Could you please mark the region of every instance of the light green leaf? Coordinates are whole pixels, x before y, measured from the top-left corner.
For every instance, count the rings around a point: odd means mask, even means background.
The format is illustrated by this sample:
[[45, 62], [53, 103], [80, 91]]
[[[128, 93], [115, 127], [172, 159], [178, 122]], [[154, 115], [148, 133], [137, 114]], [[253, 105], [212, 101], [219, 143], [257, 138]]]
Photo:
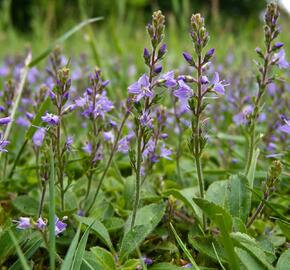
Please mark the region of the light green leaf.
[[236, 245], [237, 245], [248, 251], [262, 266], [263, 264], [264, 269], [273, 270], [274, 270], [274, 268], [268, 261], [268, 259], [265, 253], [256, 241], [256, 240], [245, 234], [238, 232], [236, 233], [232, 233], [231, 236], [234, 240]]
[[72, 265], [73, 259], [75, 252], [76, 249], [78, 244], [80, 233], [81, 228], [81, 224], [80, 224], [76, 233], [71, 243], [67, 252], [64, 260], [61, 267], [61, 270], [70, 270]]
[[167, 190], [163, 193], [164, 196], [168, 196], [171, 195], [183, 202], [184, 204], [192, 210], [195, 215], [199, 220], [200, 222], [202, 219], [202, 214], [199, 207], [192, 201], [193, 197], [195, 197], [199, 196], [199, 192], [198, 188], [194, 187], [192, 188], [188, 188], [180, 190], [175, 189], [171, 189]]
[[221, 181], [214, 181], [208, 188], [206, 192], [206, 198], [207, 200], [223, 207], [227, 206], [226, 205], [226, 193], [228, 184], [228, 180], [225, 180]]
[[73, 261], [71, 266], [71, 270], [79, 270], [81, 267], [82, 261], [86, 246], [90, 230], [94, 223], [94, 220], [86, 229], [77, 247], [76, 251], [74, 255]]
[[250, 189], [251, 188], [253, 188], [254, 178], [255, 178], [256, 166], [258, 158], [260, 151], [258, 148], [254, 151], [250, 166], [249, 170], [246, 176], [247, 176], [248, 181]]
[[115, 263], [113, 255], [108, 251], [100, 247], [93, 247], [90, 249], [93, 254], [94, 255], [97, 262], [101, 267], [101, 269], [106, 270], [113, 270], [117, 269]]
[[235, 217], [239, 218], [245, 223], [248, 217], [249, 211], [250, 213], [251, 199], [251, 193], [249, 189], [247, 188], [248, 182], [246, 177], [240, 174], [241, 175], [232, 175], [229, 180], [228, 182], [226, 195], [228, 203], [229, 209], [230, 214]]
[[[149, 225], [152, 229], [156, 227], [162, 218], [164, 214], [165, 210], [165, 205], [164, 203], [158, 204], [153, 203], [153, 204], [148, 205], [138, 209], [136, 216], [135, 225]], [[132, 217], [132, 213], [127, 220], [125, 226], [125, 234], [130, 230], [130, 226]]]
[[279, 270], [289, 270], [290, 262], [290, 249], [287, 249], [289, 250], [284, 251], [280, 257], [277, 263], [276, 269]]
[[265, 270], [265, 269], [250, 253], [245, 250], [241, 248], [236, 247], [235, 250], [236, 253], [241, 262], [247, 270]]
[[92, 227], [91, 228], [94, 232], [107, 247], [112, 251], [114, 251], [114, 249], [108, 232], [105, 226], [99, 221], [94, 219], [95, 218], [85, 217], [75, 216], [76, 219], [80, 222], [88, 226], [89, 226], [93, 223]]

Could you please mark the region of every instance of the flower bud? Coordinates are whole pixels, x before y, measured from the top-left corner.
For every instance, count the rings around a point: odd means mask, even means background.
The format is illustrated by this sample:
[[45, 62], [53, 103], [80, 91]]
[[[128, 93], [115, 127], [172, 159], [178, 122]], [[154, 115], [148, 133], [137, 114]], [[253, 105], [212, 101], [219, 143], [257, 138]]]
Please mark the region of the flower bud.
[[157, 75], [158, 74], [162, 71], [162, 67], [163, 66], [159, 65], [155, 67], [154, 66], [154, 71]]
[[193, 64], [193, 57], [191, 56], [192, 55], [187, 52], [183, 52], [183, 56], [186, 61], [191, 65]]
[[158, 52], [158, 59], [162, 58], [165, 54], [167, 51], [167, 46], [164, 42], [164, 44], [162, 44]]
[[276, 42], [274, 45], [272, 50], [274, 51], [278, 50], [284, 46], [284, 43], [280, 42]]

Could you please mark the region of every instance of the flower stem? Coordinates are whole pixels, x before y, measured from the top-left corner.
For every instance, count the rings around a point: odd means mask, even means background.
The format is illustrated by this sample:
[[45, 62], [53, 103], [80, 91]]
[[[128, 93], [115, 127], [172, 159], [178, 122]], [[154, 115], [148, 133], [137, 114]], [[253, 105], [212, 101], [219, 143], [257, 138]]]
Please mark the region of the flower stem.
[[141, 149], [142, 137], [143, 133], [141, 128], [139, 127], [137, 143], [137, 151], [136, 170], [136, 180], [135, 195], [135, 199], [133, 207], [132, 217], [131, 224], [131, 229], [134, 227], [135, 223], [136, 216], [139, 204], [140, 195], [141, 177], [141, 164], [142, 154]]
[[101, 174], [100, 180], [95, 193], [93, 199], [86, 212], [88, 213], [92, 208], [100, 191], [103, 181], [109, 169], [113, 159], [113, 157], [117, 149], [118, 144], [123, 128], [130, 113], [129, 110], [127, 110], [122, 120], [121, 124], [117, 133], [117, 135], [111, 152], [107, 163], [102, 175]]

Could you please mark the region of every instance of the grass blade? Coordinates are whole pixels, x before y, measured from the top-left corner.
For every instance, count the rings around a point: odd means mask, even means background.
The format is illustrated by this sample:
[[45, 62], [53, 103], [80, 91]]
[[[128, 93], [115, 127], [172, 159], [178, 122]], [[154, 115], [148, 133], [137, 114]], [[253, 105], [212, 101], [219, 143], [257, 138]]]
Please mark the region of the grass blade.
[[178, 235], [175, 229], [171, 223], [170, 222], [170, 226], [173, 233], [181, 249], [183, 250], [184, 254], [185, 254], [192, 265], [194, 267], [192, 268], [198, 270], [200, 269], [196, 263], [194, 259], [187, 248]]
[[8, 230], [9, 235], [15, 246], [17, 254], [18, 254], [22, 267], [23, 270], [31, 270], [31, 268], [30, 268], [26, 259], [18, 243], [16, 238], [11, 230]]
[[89, 232], [94, 223], [94, 221], [85, 231], [80, 241], [76, 251], [74, 257], [71, 268], [70, 269], [74, 270], [78, 270], [81, 268], [82, 260], [84, 254], [87, 241], [88, 240]]
[[56, 247], [55, 244], [55, 184], [54, 157], [53, 152], [51, 147], [50, 152], [50, 168], [49, 189], [49, 248], [50, 268], [51, 270], [55, 270]]
[[75, 33], [77, 32], [85, 26], [87, 25], [103, 19], [103, 17], [98, 17], [89, 19], [83, 21], [75, 26], [53, 42], [49, 47], [38, 56], [34, 59], [31, 62], [28, 66], [31, 68], [32, 67], [36, 65], [48, 55], [49, 55], [56, 45], [63, 42]]
[[80, 223], [76, 234], [71, 243], [64, 260], [62, 266], [61, 265], [61, 270], [70, 270], [73, 260], [74, 255], [78, 244], [80, 233], [81, 227], [81, 223]]

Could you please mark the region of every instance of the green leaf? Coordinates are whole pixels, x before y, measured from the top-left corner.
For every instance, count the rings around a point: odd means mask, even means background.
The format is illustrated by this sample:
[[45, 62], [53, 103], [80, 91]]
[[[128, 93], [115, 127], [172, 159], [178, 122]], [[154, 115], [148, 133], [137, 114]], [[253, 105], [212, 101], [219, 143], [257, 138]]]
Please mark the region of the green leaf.
[[16, 238], [11, 230], [8, 231], [8, 232], [10, 236], [12, 241], [15, 246], [16, 251], [20, 260], [21, 266], [22, 264], [22, 269], [25, 270], [31, 270], [31, 268], [30, 268], [26, 259], [18, 243]]
[[200, 269], [196, 263], [194, 259], [187, 248], [178, 235], [175, 229], [171, 223], [170, 224], [171, 230], [172, 230], [175, 237], [180, 247], [183, 251], [186, 256], [191, 263], [193, 268], [197, 270], [199, 270]]
[[218, 239], [211, 236], [196, 236], [191, 232], [188, 236], [188, 240], [192, 247], [200, 253], [205, 255], [217, 262], [218, 261], [212, 244], [214, 244], [217, 253], [222, 263], [227, 263], [225, 251], [221, 244], [218, 241]]
[[19, 211], [23, 214], [31, 216], [33, 216], [37, 215], [38, 209], [38, 201], [31, 197], [26, 195], [16, 197], [13, 201], [12, 199], [12, 205]]
[[125, 223], [123, 219], [116, 217], [113, 217], [109, 218], [103, 221], [104, 226], [107, 228], [108, 232], [114, 232], [119, 230], [123, 228]]
[[238, 232], [236, 233], [232, 233], [231, 236], [234, 240], [236, 245], [238, 245], [248, 252], [262, 265], [263, 265], [264, 269], [273, 270], [274, 270], [274, 268], [268, 261], [268, 259], [265, 253], [256, 241], [256, 240], [245, 234]]
[[288, 222], [284, 222], [280, 220], [278, 220], [277, 223], [280, 228], [282, 231], [284, 235], [287, 239], [289, 242], [290, 240], [290, 224]]
[[120, 260], [121, 262], [132, 252], [144, 241], [147, 235], [152, 231], [152, 227], [150, 225], [146, 224], [147, 225], [135, 225], [133, 229], [131, 229], [126, 233], [125, 233], [121, 243], [120, 252]]
[[249, 170], [246, 176], [248, 180], [249, 186], [251, 188], [253, 188], [254, 178], [255, 178], [256, 166], [258, 158], [260, 151], [258, 148], [254, 151], [250, 166]]
[[127, 260], [121, 267], [120, 270], [133, 270], [137, 269], [137, 268], [140, 264], [140, 260], [138, 259], [129, 259], [131, 260]]
[[[43, 242], [43, 239], [39, 239], [33, 240], [33, 244], [24, 252], [24, 255], [26, 259], [30, 259], [39, 248]], [[19, 258], [9, 269], [10, 270], [16, 270], [21, 269], [21, 262]]]
[[73, 260], [74, 255], [78, 244], [80, 233], [81, 228], [81, 224], [79, 224], [79, 226], [75, 236], [74, 237], [71, 243], [67, 252], [64, 260], [61, 267], [61, 270], [70, 270]]
[[151, 267], [150, 266], [150, 270], [166, 270], [164, 269], [169, 270], [181, 270], [186, 268], [181, 267], [168, 263], [159, 263], [157, 264], [156, 264]]
[[112, 251], [114, 251], [114, 249], [108, 232], [105, 226], [99, 221], [93, 218], [88, 217], [84, 217], [76, 216], [75, 217], [79, 222], [89, 226], [93, 223], [92, 227], [91, 228], [94, 232], [105, 245]]
[[49, 188], [49, 227], [48, 225], [49, 233], [49, 254], [50, 268], [51, 270], [55, 270], [55, 258], [56, 254], [55, 237], [55, 175], [54, 160], [54, 156], [53, 151], [51, 146], [50, 151], [50, 167]]
[[225, 254], [226, 252], [228, 262], [232, 270], [236, 270], [240, 269], [239, 266], [234, 250], [234, 246], [232, 240], [229, 235], [229, 234], [232, 230], [232, 226], [233, 224], [231, 215], [223, 208], [222, 207], [208, 201], [204, 199], [196, 198], [192, 199], [204, 212], [219, 228], [221, 232], [221, 237], [223, 245], [225, 249]]
[[83, 257], [82, 261], [81, 270], [102, 270], [102, 269], [96, 261], [95, 258], [94, 254], [88, 251], [85, 251]]
[[278, 270], [289, 270], [290, 262], [290, 249], [289, 249], [285, 251], [284, 251], [280, 257], [277, 263], [276, 268]]
[[36, 65], [48, 55], [49, 55], [52, 50], [53, 50], [55, 46], [63, 42], [75, 33], [77, 32], [85, 26], [92, 23], [104, 19], [101, 17], [98, 17], [94, 18], [88, 19], [78, 24], [74, 27], [65, 33], [60, 37], [53, 42], [49, 47], [38, 56], [30, 62], [29, 66], [30, 68]]
[[241, 262], [247, 270], [265, 270], [265, 269], [250, 253], [245, 250], [241, 248], [236, 247], [235, 250], [236, 253]]
[[240, 174], [241, 175], [232, 175], [229, 180], [228, 182], [226, 195], [228, 203], [229, 209], [230, 214], [235, 217], [239, 218], [245, 223], [248, 217], [249, 211], [250, 213], [251, 199], [251, 193], [249, 189], [247, 188], [248, 182], [246, 177]]
[[224, 180], [220, 181], [216, 181], [211, 184], [210, 185], [207, 190], [206, 193], [206, 198], [207, 200], [223, 207], [227, 206], [226, 205], [226, 195], [228, 183], [228, 180]]
[[93, 247], [89, 250], [95, 255], [95, 258], [97, 262], [101, 267], [101, 269], [106, 270], [115, 270], [117, 269], [115, 263], [113, 255], [108, 251], [100, 247]]
[[199, 198], [193, 198], [193, 200], [204, 212], [216, 225], [219, 225], [220, 221], [218, 217], [219, 216], [223, 216], [224, 221], [224, 225], [227, 232], [228, 233], [232, 231], [232, 218], [230, 214], [223, 208], [220, 206], [208, 201], [208, 200], [203, 199]]
[[90, 230], [94, 223], [93, 221], [86, 229], [78, 245], [74, 255], [73, 261], [71, 266], [71, 270], [78, 270], [81, 268], [83, 256], [84, 254], [87, 242]]
[[188, 188], [180, 190], [175, 189], [171, 189], [167, 190], [163, 193], [164, 196], [168, 196], [171, 195], [183, 202], [184, 204], [192, 210], [195, 215], [199, 220], [200, 222], [202, 219], [202, 214], [199, 207], [194, 203], [192, 199], [200, 194], [198, 188], [194, 187], [195, 188]]
[[[149, 229], [151, 227], [152, 230], [156, 227], [162, 218], [164, 214], [165, 210], [165, 205], [164, 203], [158, 204], [153, 203], [153, 204], [148, 205], [138, 209], [136, 216], [135, 225], [149, 225]], [[125, 234], [130, 230], [130, 226], [132, 217], [132, 213], [127, 220], [125, 226]]]

